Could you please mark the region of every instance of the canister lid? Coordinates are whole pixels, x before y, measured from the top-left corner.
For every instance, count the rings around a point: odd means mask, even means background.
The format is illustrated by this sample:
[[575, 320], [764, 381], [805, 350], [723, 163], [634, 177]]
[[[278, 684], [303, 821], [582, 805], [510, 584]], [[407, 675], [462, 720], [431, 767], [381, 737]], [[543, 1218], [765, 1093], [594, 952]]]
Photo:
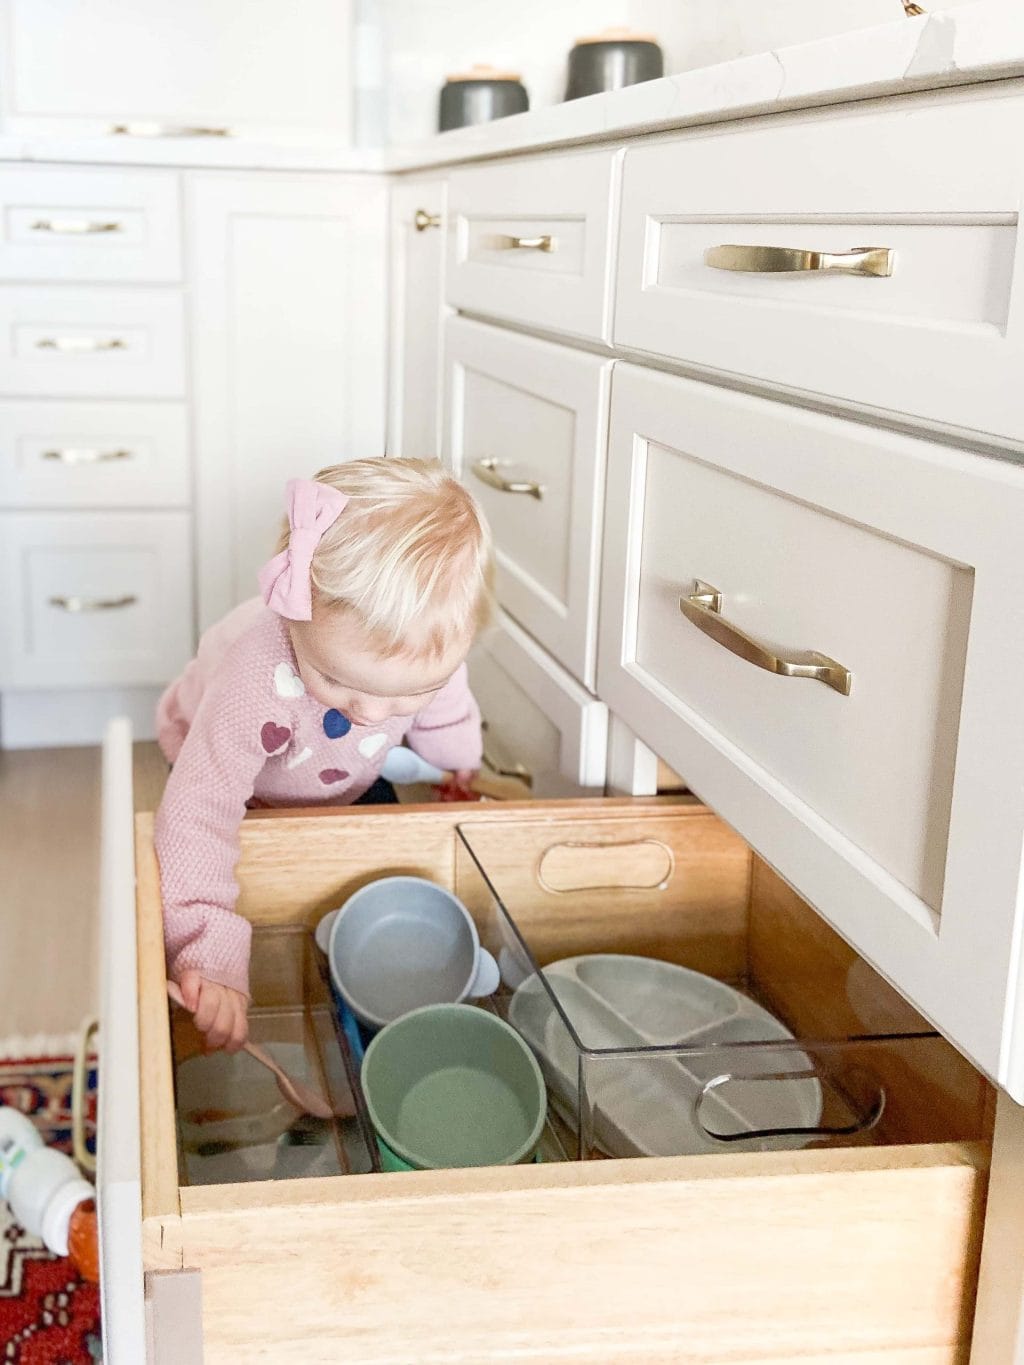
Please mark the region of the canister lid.
[[621, 42], [650, 43], [657, 43], [656, 37], [652, 34], [635, 31], [625, 26], [611, 26], [595, 34], [580, 37], [575, 40], [575, 46], [583, 46], [591, 44]]
[[517, 82], [521, 80], [521, 74], [504, 71], [486, 64], [479, 64], [473, 66], [464, 72], [450, 74], [445, 77], [447, 83], [454, 83], [474, 81], [497, 81]]

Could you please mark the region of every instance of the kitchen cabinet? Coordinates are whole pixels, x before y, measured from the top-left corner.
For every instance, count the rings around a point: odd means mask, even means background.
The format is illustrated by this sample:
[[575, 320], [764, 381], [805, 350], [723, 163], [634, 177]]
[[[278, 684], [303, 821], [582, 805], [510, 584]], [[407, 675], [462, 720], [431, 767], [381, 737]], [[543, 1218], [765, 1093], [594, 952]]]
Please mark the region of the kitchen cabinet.
[[387, 190], [379, 179], [309, 175], [194, 174], [186, 186], [194, 395], [198, 610], [201, 630], [256, 590], [256, 571], [273, 551], [283, 507], [283, 488], [288, 477], [310, 477], [319, 468], [354, 457], [380, 455], [384, 450]]
[[1013, 709], [1014, 682], [1024, 665], [1024, 631], [1013, 627], [1024, 592], [1017, 528], [1024, 523], [1024, 469], [913, 438], [630, 366], [617, 366], [613, 383], [598, 695], [661, 755], [961, 1049], [1019, 1100], [1024, 1097], [1015, 961], [1024, 805], [1024, 733], [998, 723]]
[[392, 456], [435, 459], [441, 450], [441, 385], [446, 182], [440, 179], [404, 180], [395, 181], [390, 192], [390, 269], [391, 327], [388, 372], [389, 398], [387, 449]]
[[350, 129], [351, 0], [296, 0], [286, 7], [269, 0], [250, 0], [242, 7], [230, 0], [134, 0], [128, 7], [115, 0], [5, 0], [0, 6], [0, 29], [5, 28], [8, 48], [4, 86], [6, 131], [19, 135], [107, 136], [125, 125], [143, 135], [188, 132], [211, 136], [289, 139], [327, 137], [344, 143]]

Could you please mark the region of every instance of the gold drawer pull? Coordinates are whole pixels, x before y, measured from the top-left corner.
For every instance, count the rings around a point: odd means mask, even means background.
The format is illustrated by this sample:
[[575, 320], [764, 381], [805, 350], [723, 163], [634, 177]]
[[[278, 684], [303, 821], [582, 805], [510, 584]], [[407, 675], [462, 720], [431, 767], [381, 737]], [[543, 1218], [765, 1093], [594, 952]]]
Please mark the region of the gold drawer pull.
[[509, 480], [499, 473], [499, 460], [492, 458], [475, 461], [470, 468], [477, 479], [491, 487], [503, 492], [515, 494], [524, 494], [539, 500], [543, 498], [543, 487], [535, 482]]
[[496, 240], [499, 249], [518, 250], [534, 250], [546, 253], [554, 253], [557, 249], [557, 239], [551, 235], [546, 234], [533, 237], [522, 237], [511, 235], [499, 236]]
[[851, 672], [831, 658], [815, 651], [806, 651], [796, 657], [786, 658], [773, 654], [739, 628], [721, 616], [722, 594], [715, 588], [702, 580], [695, 580], [693, 593], [679, 599], [679, 608], [683, 615], [707, 636], [737, 656], [767, 671], [786, 677], [807, 678], [820, 681], [843, 695], [850, 695], [852, 683]]
[[122, 224], [115, 220], [96, 220], [81, 218], [55, 218], [37, 220], [31, 224], [31, 231], [63, 235], [90, 235], [116, 233], [122, 231]]
[[509, 765], [504, 764], [485, 749], [482, 756], [482, 763], [484, 768], [495, 777], [515, 779], [521, 782], [530, 789], [533, 784], [533, 775], [524, 765], [516, 763]]
[[125, 595], [117, 598], [85, 598], [77, 596], [54, 596], [49, 599], [49, 604], [58, 609], [71, 613], [80, 613], [122, 609], [138, 603], [138, 598], [134, 595]]
[[414, 218], [414, 225], [417, 232], [422, 232], [430, 228], [436, 228], [441, 226], [442, 219], [440, 214], [432, 214], [426, 210], [422, 209], [417, 209]]
[[709, 248], [705, 254], [705, 264], [712, 268], [734, 272], [769, 273], [836, 273], [889, 278], [893, 272], [895, 251], [888, 248], [862, 247], [839, 253], [829, 253], [772, 246], [731, 244]]
[[231, 135], [229, 127], [220, 126], [180, 125], [169, 123], [138, 121], [112, 125], [109, 131], [114, 135], [144, 138], [227, 137]]
[[133, 455], [131, 451], [123, 449], [105, 450], [81, 447], [68, 447], [41, 451], [40, 459], [59, 462], [69, 465], [104, 463], [132, 459]]
[[37, 349], [53, 350], [65, 353], [93, 353], [119, 351], [128, 349], [128, 342], [119, 338], [71, 337], [47, 337], [36, 341]]

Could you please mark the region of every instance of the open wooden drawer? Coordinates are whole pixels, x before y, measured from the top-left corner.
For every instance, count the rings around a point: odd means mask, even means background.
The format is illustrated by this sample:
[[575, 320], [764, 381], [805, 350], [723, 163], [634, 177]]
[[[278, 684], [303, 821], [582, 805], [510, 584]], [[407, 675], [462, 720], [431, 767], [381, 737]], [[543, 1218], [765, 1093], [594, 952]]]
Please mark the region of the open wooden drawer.
[[[533, 1166], [190, 1187], [179, 1176], [157, 869], [148, 814], [136, 823], [142, 1245], [150, 1286], [200, 1285], [202, 1339], [207, 1365], [245, 1360], [387, 1362], [573, 1359], [608, 1365], [617, 1361], [860, 1360], [951, 1362], [967, 1358], [986, 1180], [989, 1087], [949, 1048], [938, 1074], [894, 1078], [889, 1129], [880, 1145]], [[695, 803], [672, 799], [367, 809], [256, 815], [242, 829], [241, 909], [256, 925], [312, 924], [365, 880], [394, 871], [419, 874], [459, 889], [476, 913], [485, 913], [458, 825], [505, 870], [537, 913], [558, 900], [550, 863], [538, 881], [538, 851], [559, 847], [559, 877], [602, 874], [594, 912], [621, 918], [620, 943], [671, 957], [678, 928], [705, 956], [692, 964], [757, 985], [800, 1037], [866, 1032], [863, 1002], [911, 1032], [920, 1021], [714, 815]], [[149, 1360], [188, 1363], [189, 1312], [197, 1314], [199, 1297], [185, 1294], [182, 1307], [158, 1313]], [[669, 855], [662, 878], [638, 891], [631, 861], [636, 848], [657, 846]], [[617, 861], [633, 891], [616, 896], [611, 889]], [[113, 1346], [111, 1361], [139, 1361]], [[612, 842], [622, 857], [592, 852]], [[858, 991], [844, 989], [855, 964]], [[560, 947], [555, 917], [548, 947]]]

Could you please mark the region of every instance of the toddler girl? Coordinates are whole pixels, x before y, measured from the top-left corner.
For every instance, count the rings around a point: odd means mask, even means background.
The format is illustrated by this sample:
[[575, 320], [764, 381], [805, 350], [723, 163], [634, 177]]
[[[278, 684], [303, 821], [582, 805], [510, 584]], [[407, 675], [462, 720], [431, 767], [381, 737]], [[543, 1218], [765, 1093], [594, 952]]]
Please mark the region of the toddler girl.
[[173, 768], [156, 820], [168, 966], [209, 1045], [236, 1051], [247, 1038], [249, 923], [235, 912], [239, 826], [248, 805], [351, 804], [375, 782], [389, 748], [405, 740], [423, 758], [468, 782], [481, 761], [480, 714], [468, 687], [464, 659], [490, 604], [491, 550], [489, 530], [473, 498], [435, 462], [389, 459], [362, 460], [325, 469], [313, 480], [293, 480], [287, 487], [288, 518], [275, 556], [258, 575], [262, 598], [245, 602], [203, 635], [197, 656], [161, 698], [157, 715], [159, 744]]

